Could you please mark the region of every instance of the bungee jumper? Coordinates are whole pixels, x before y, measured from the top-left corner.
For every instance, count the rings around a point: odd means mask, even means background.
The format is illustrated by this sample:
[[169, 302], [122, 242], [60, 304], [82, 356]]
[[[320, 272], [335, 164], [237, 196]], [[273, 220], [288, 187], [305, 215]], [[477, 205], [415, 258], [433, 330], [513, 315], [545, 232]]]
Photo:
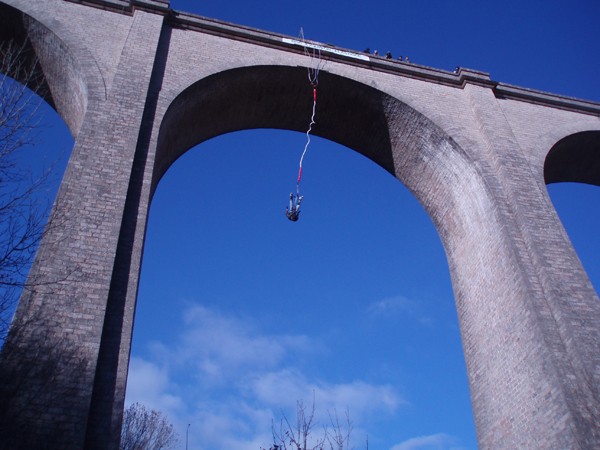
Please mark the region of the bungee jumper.
[[286, 209], [286, 215], [289, 220], [295, 222], [299, 219], [300, 209], [300, 205], [303, 197], [297, 194], [290, 193], [289, 205]]
[[[305, 45], [304, 50], [305, 55], [310, 57], [311, 63], [308, 69], [308, 79], [313, 91], [313, 102], [311, 119], [306, 133], [307, 141], [300, 159], [296, 187], [296, 194], [290, 193], [289, 205], [286, 209], [286, 217], [291, 221], [296, 222], [299, 218], [300, 208], [300, 204], [303, 198], [300, 194], [300, 184], [302, 176], [303, 165], [303, 161], [310, 143], [310, 134], [315, 123], [315, 117], [317, 101], [317, 94], [318, 78], [319, 72], [322, 66], [321, 54], [319, 50], [312, 49], [310, 52]], [[301, 37], [304, 42], [303, 30], [301, 28]]]

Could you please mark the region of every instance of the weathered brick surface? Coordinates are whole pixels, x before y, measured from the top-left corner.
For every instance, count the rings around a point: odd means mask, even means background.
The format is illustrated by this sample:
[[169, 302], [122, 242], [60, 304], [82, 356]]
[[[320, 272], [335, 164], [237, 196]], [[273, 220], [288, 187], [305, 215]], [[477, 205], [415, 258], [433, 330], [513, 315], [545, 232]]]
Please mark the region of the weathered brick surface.
[[[31, 274], [43, 280], [62, 280], [22, 297], [15, 322], [28, 325], [14, 330], [9, 343], [30, 356], [3, 353], [3, 370], [21, 370], [29, 360], [53, 370], [50, 390], [39, 371], [25, 372], [15, 397], [7, 387], [0, 391], [16, 423], [30, 431], [15, 431], [9, 437], [42, 448], [117, 448], [145, 226], [152, 192], [172, 162], [194, 145], [225, 132], [262, 126], [302, 131], [311, 100], [304, 67], [310, 62], [298, 46], [283, 42], [281, 36], [189, 15], [171, 13], [165, 0], [90, 0], [86, 2], [59, 0], [1, 0], [27, 14], [22, 26], [40, 57], [56, 107], [77, 138], [54, 211], [62, 222], [43, 243]], [[414, 193], [434, 221], [448, 256], [465, 353], [478, 439], [482, 448], [600, 448], [600, 303], [548, 198], [544, 183], [545, 156], [558, 141], [581, 131], [595, 131], [591, 139], [600, 144], [600, 105], [524, 90], [491, 82], [486, 74], [464, 68], [457, 74], [400, 62], [323, 53], [327, 61], [320, 78], [318, 135], [339, 142], [367, 156], [393, 174]], [[49, 352], [39, 353], [40, 336]], [[45, 391], [32, 400], [26, 393]]]

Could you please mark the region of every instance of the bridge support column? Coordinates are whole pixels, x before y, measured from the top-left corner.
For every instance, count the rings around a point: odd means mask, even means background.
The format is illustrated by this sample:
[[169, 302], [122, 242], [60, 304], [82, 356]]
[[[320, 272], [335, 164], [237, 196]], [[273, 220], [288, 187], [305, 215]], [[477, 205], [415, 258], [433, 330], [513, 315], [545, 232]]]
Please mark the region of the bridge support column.
[[[452, 237], [449, 256], [468, 372], [477, 433], [480, 447], [494, 449], [535, 448], [598, 448], [600, 442], [600, 302], [550, 202], [541, 174], [533, 174], [492, 91], [478, 86], [466, 85], [473, 114], [485, 143], [477, 151], [486, 182], [480, 189], [488, 192], [490, 198], [464, 198], [460, 213], [464, 220], [475, 224], [471, 234]], [[466, 190], [464, 196], [477, 195]]]
[[[140, 158], [139, 153], [147, 152], [147, 146], [139, 145], [142, 123], [164, 16], [135, 10], [128, 37], [121, 54], [107, 99], [91, 99], [68, 166], [53, 212], [53, 219], [59, 226], [50, 229], [39, 250], [30, 277], [36, 283], [31, 291], [25, 292], [19, 306], [11, 333], [3, 350], [0, 377], [0, 448], [72, 449], [91, 448], [118, 448], [134, 305], [126, 305], [130, 286], [115, 279], [115, 274], [123, 274], [123, 267], [115, 268], [115, 264], [129, 263], [131, 271], [139, 270], [139, 258], [132, 261], [124, 254], [133, 250], [118, 239], [138, 216], [145, 218], [147, 212], [143, 207], [138, 215], [139, 201], [130, 201], [132, 193], [139, 196], [140, 184], [144, 182], [144, 157]], [[143, 173], [133, 174], [136, 159]]]

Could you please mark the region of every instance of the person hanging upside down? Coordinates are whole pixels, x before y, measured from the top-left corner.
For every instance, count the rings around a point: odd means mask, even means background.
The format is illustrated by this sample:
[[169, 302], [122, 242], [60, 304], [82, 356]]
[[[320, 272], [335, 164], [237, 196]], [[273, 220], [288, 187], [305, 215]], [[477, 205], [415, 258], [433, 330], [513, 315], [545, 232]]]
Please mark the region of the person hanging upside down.
[[289, 205], [286, 209], [286, 215], [288, 219], [294, 222], [298, 220], [300, 211], [300, 206], [303, 196], [297, 195], [290, 193]]

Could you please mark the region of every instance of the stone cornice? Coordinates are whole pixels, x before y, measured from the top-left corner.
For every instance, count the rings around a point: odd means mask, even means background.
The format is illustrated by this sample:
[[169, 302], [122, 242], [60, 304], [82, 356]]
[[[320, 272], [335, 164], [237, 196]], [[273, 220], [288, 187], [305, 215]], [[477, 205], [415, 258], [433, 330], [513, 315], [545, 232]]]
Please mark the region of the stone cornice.
[[[492, 89], [497, 98], [522, 101], [600, 116], [600, 103], [515, 86], [491, 80], [489, 73], [465, 68], [458, 68], [453, 72], [420, 65], [404, 61], [390, 60], [381, 57], [311, 41], [305, 41], [306, 45], [319, 49], [324, 59], [340, 62], [383, 72], [394, 73], [409, 77], [461, 88], [466, 84], [476, 84]], [[171, 10], [169, 0], [64, 0], [71, 2], [128, 14], [132, 14], [134, 10], [139, 9], [165, 15], [169, 24], [175, 28], [195, 30], [236, 40], [298, 53], [304, 53], [303, 43], [288, 36], [209, 18], [189, 13]]]
[[165, 14], [170, 11], [170, 0], [64, 0], [70, 2], [112, 11], [131, 14], [136, 9], [140, 9]]
[[568, 110], [587, 113], [600, 116], [600, 103], [587, 100], [540, 91], [511, 85], [504, 83], [496, 83], [494, 91], [498, 98], [502, 98], [525, 101], [531, 103], [547, 106], [552, 106]]

